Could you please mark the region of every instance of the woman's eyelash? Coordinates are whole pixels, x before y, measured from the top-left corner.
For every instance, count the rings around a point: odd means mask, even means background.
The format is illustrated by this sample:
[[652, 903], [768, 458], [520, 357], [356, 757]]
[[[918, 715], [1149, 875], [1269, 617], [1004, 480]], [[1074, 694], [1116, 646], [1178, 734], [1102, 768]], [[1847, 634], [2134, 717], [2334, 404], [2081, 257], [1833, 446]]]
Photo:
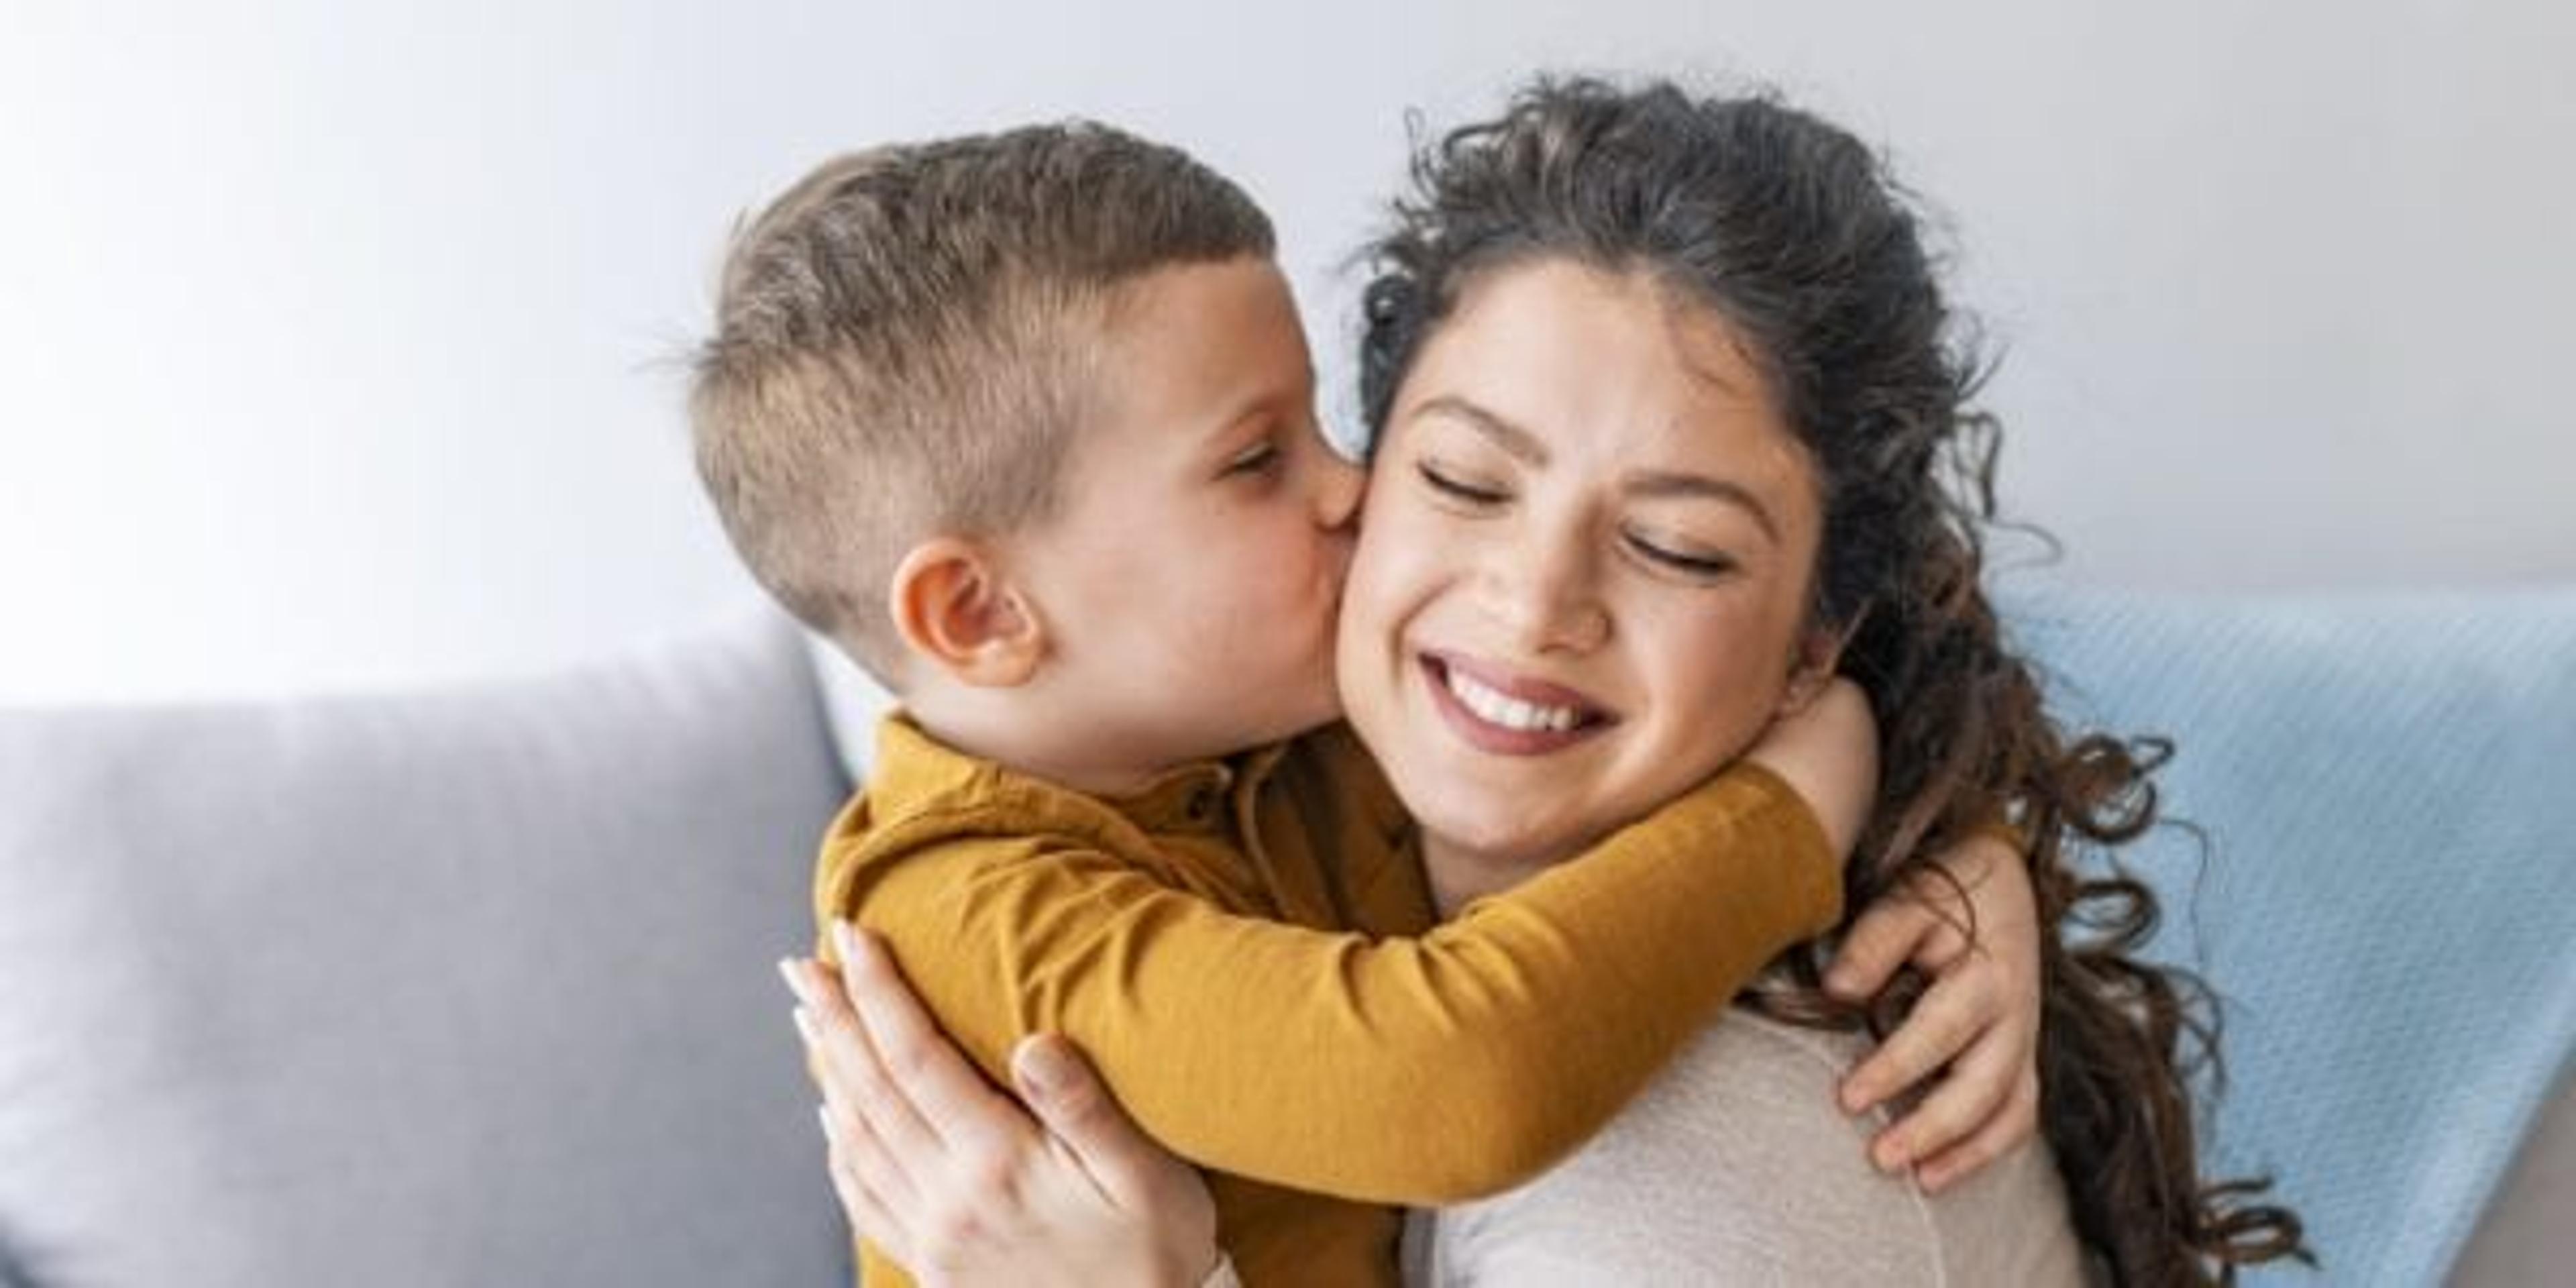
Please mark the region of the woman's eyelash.
[[[1634, 552], [1654, 563], [1694, 577], [1715, 578], [1737, 571], [1737, 561], [1730, 556], [1688, 554], [1665, 547], [1632, 533], [1623, 538]], [[1478, 507], [1499, 505], [1512, 499], [1508, 491], [1469, 483], [1447, 474], [1428, 461], [1417, 461], [1417, 473], [1435, 491], [1461, 504]]]
[[1732, 558], [1721, 555], [1702, 556], [1677, 552], [1635, 536], [1629, 536], [1626, 540], [1632, 549], [1654, 562], [1697, 576], [1715, 577], [1731, 572], [1738, 566]]
[[1435, 490], [1460, 501], [1477, 505], [1498, 504], [1509, 499], [1508, 493], [1499, 490], [1470, 484], [1446, 475], [1428, 462], [1417, 463], [1418, 474]]

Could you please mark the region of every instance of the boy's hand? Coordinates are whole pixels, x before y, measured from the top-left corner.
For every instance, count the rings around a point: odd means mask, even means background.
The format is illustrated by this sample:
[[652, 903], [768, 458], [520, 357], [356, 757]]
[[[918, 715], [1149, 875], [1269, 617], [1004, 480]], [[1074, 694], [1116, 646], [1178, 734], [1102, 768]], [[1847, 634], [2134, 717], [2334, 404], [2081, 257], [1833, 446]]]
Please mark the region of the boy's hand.
[[[1859, 1113], [1941, 1073], [1920, 1105], [1878, 1135], [1871, 1148], [1874, 1164], [1892, 1173], [1911, 1164], [1926, 1191], [1938, 1192], [2019, 1146], [2036, 1133], [2039, 1101], [2037, 1058], [2041, 986], [2036, 905], [2028, 873], [2019, 855], [2000, 838], [1979, 834], [1934, 858], [1967, 892], [1964, 906], [1958, 888], [1926, 873], [1865, 909], [1846, 935], [1824, 982], [1829, 993], [1851, 1002], [1875, 995], [1908, 962], [1926, 971], [1933, 981], [1901, 1025], [1841, 1084], [1840, 1099], [1846, 1111]], [[1964, 931], [1969, 923], [1977, 928], [1973, 944]]]
[[1807, 802], [1823, 826], [1836, 857], [1847, 858], [1866, 825], [1877, 791], [1879, 734], [1864, 691], [1848, 679], [1834, 677], [1817, 695], [1777, 719], [1745, 756], [1778, 774]]
[[826, 1101], [822, 1109], [832, 1185], [854, 1227], [927, 1284], [1201, 1284], [1219, 1264], [1213, 1203], [1199, 1174], [1139, 1131], [1071, 1043], [1054, 1036], [1026, 1038], [1014, 1053], [1012, 1075], [1027, 1109], [990, 1087], [920, 1005], [880, 944], [841, 925], [835, 935], [845, 965], [839, 980], [810, 960], [780, 966], [801, 1003], [795, 1018]]

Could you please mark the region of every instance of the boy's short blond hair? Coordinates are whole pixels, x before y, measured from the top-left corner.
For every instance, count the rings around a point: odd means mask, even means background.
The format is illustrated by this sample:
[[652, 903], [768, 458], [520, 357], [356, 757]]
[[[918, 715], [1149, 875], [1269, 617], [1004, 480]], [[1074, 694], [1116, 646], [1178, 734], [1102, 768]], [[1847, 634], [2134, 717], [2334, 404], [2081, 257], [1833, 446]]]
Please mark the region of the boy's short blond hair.
[[829, 160], [788, 189], [735, 236], [722, 271], [715, 332], [695, 356], [690, 404], [697, 467], [731, 541], [758, 581], [803, 622], [827, 635], [886, 683], [897, 684], [900, 649], [884, 600], [896, 565], [910, 546], [934, 534], [1002, 535], [1045, 520], [1053, 510], [1071, 436], [1097, 401], [1094, 334], [1108, 321], [1118, 285], [1160, 267], [1274, 253], [1270, 221], [1240, 188], [1182, 152], [1097, 124], [1077, 122], [870, 150]]

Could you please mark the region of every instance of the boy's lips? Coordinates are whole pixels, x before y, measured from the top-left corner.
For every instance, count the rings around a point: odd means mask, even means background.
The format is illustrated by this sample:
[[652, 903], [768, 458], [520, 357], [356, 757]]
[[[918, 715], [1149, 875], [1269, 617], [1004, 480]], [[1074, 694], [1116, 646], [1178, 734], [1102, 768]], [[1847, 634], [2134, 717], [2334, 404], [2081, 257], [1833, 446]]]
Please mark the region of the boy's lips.
[[1473, 747], [1494, 754], [1516, 756], [1544, 755], [1580, 742], [1616, 723], [1617, 717], [1581, 692], [1559, 685], [1519, 676], [1458, 654], [1427, 650], [1417, 657], [1432, 703], [1448, 725]]

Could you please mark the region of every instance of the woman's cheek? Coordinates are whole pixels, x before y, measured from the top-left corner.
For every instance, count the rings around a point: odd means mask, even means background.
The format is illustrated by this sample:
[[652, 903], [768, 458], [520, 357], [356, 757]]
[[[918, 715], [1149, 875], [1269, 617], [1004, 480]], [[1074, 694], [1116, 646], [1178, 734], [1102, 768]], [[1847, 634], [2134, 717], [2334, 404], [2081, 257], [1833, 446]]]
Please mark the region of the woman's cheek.
[[1371, 523], [1362, 528], [1345, 592], [1345, 613], [1358, 615], [1362, 623], [1374, 629], [1392, 629], [1393, 600], [1400, 596], [1400, 587], [1412, 579], [1411, 569], [1436, 539], [1419, 531], [1416, 526], [1397, 518], [1382, 525]]

